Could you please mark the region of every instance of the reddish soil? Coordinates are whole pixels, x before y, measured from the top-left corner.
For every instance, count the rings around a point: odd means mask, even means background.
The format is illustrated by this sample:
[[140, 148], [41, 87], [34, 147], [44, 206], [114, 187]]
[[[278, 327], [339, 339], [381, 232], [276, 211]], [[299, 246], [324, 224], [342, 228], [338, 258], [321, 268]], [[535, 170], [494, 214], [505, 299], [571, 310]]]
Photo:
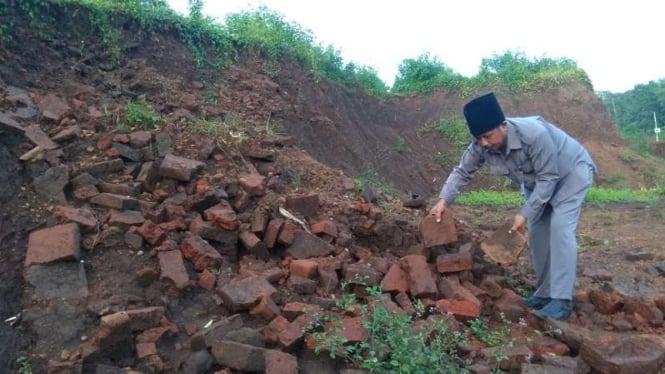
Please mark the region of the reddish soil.
[[[357, 263], [369, 263], [381, 277], [406, 254], [422, 254], [435, 269], [436, 255], [455, 252], [470, 242], [475, 264], [473, 270], [457, 274], [483, 303], [483, 315], [496, 323], [502, 304], [479, 289], [484, 279], [497, 283], [503, 295], [529, 289], [533, 281], [526, 255], [517, 266], [504, 269], [488, 262], [478, 250], [479, 241], [515, 214], [509, 210], [454, 207], [459, 240], [443, 247], [425, 251], [418, 225], [426, 210], [402, 207], [412, 193], [428, 199], [434, 197], [452, 164], [436, 165], [431, 155], [451, 149], [444, 139], [425, 128], [443, 116], [457, 116], [466, 99], [441, 90], [425, 95], [375, 97], [322, 80], [317, 82], [292, 61], [281, 61], [276, 68], [257, 55], [245, 55], [218, 74], [197, 74], [190, 51], [173, 34], [138, 35], [130, 23], [125, 29], [126, 52], [116, 67], [90, 31], [86, 12], [62, 12], [58, 30], [41, 30], [41, 35], [25, 24], [16, 25], [14, 41], [0, 47], [0, 115], [9, 115], [22, 128], [36, 124], [50, 137], [77, 124], [82, 131], [72, 139], [57, 142], [62, 155], [47, 152], [42, 160], [18, 161], [35, 144], [0, 118], [0, 318], [18, 317], [16, 323], [0, 323], [0, 371], [16, 371], [16, 356], [28, 357], [35, 371], [101, 372], [128, 366], [146, 372], [179, 372], [195, 361], [192, 334], [211, 320], [219, 321], [231, 315], [236, 305], [224, 299], [224, 286], [249, 275], [278, 269], [274, 301], [279, 311], [294, 300], [327, 308], [342, 294], [339, 286], [327, 290], [320, 275], [314, 293], [297, 291], [307, 286], [290, 279], [289, 243], [272, 246], [268, 261], [257, 260], [257, 248], [236, 237], [233, 246], [238, 256], [228, 256], [209, 270], [216, 276], [216, 290], [195, 285], [182, 290], [160, 276], [160, 253], [170, 248], [179, 253], [180, 244], [191, 235], [191, 222], [202, 216], [190, 204], [198, 193], [222, 189], [236, 216], [233, 234], [252, 232], [265, 242], [264, 230], [254, 231], [252, 226], [265, 208], [270, 222], [281, 216], [277, 209], [298, 193], [318, 194], [319, 202], [313, 214], [295, 213], [308, 224], [332, 222], [340, 234], [318, 234], [334, 246], [334, 276], [344, 280]], [[604, 207], [586, 206], [580, 223], [577, 307], [571, 328], [634, 333], [663, 334], [665, 254], [665, 207], [661, 206], [619, 205]], [[135, 171], [148, 157], [133, 162], [101, 145], [106, 137], [124, 143], [117, 124], [127, 102], [144, 94], [161, 117], [159, 129], [151, 131], [151, 146], [159, 147], [157, 134], [169, 134], [172, 154], [204, 163], [200, 172], [190, 182], [161, 177], [156, 189], [135, 194], [143, 202], [167, 207], [166, 198], [180, 208], [164, 208], [169, 219], [156, 219], [155, 206], [141, 208], [142, 217], [164, 225], [172, 244], [131, 246], [125, 232], [134, 232], [139, 225], [109, 222], [109, 209], [76, 196], [71, 181], [96, 162], [121, 159], [121, 169], [98, 175], [100, 182], [126, 187], [138, 181]], [[624, 145], [600, 100], [584, 86], [572, 85], [543, 92], [501, 97], [507, 115], [542, 115], [583, 141], [600, 167], [599, 184], [653, 187], [662, 173], [658, 162], [625, 157]], [[82, 229], [82, 263], [69, 262], [74, 271], [54, 266], [37, 271], [23, 267], [30, 233], [68, 221], [54, 215], [61, 204], [89, 209], [101, 223], [96, 227]], [[138, 358], [134, 340], [145, 327], [124, 334], [105, 317], [146, 307], [162, 307], [165, 318], [148, 326], [177, 327], [157, 342], [158, 353]], [[311, 347], [285, 347], [284, 342], [267, 341], [271, 351], [287, 351], [297, 358], [301, 372], [336, 372], [345, 364], [312, 354]], [[370, 213], [349, 177], [361, 177], [371, 170], [397, 189], [395, 196], [380, 194]], [[59, 164], [69, 170], [64, 202], [40, 195], [34, 181]], [[217, 127], [217, 137], [190, 131], [196, 117], [219, 123], [224, 116], [238, 118], [239, 128]], [[37, 105], [48, 97], [60, 97], [67, 108], [54, 119]], [[62, 290], [38, 290], [51, 275], [48, 269], [67, 272]], [[267, 323], [239, 308], [245, 328], [262, 329]], [[467, 354], [488, 371], [493, 364], [477, 345]], [[595, 292], [618, 299], [615, 309], [603, 314]], [[471, 187], [504, 188], [500, 180], [483, 176]], [[184, 268], [194, 284], [203, 272], [187, 259]], [[520, 308], [529, 325], [528, 335], [544, 324]], [[516, 352], [506, 370], [518, 372], [524, 355]], [[564, 339], [570, 348], [564, 356], [583, 359], [580, 347]], [[260, 186], [248, 187], [247, 174], [266, 177]], [[214, 372], [226, 368], [218, 362], [196, 372]], [[397, 137], [405, 139], [405, 152], [395, 151]], [[17, 116], [30, 108], [39, 112], [33, 116]], [[434, 302], [446, 295], [438, 294], [423, 298]], [[38, 292], [55, 292], [62, 297], [45, 297]], [[547, 361], [547, 354], [534, 354], [536, 361]], [[23, 92], [30, 101], [22, 100], [15, 92]], [[164, 155], [153, 156], [158, 164]]]

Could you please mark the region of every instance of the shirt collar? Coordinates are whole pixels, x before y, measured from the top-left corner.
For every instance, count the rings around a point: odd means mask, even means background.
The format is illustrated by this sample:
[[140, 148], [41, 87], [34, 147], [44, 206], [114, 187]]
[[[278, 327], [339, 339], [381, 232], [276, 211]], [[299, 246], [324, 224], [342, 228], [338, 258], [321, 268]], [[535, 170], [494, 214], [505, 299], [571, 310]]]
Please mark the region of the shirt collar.
[[511, 149], [512, 150], [522, 149], [522, 144], [519, 137], [516, 126], [514, 124], [507, 120], [507, 138], [506, 155], [510, 153]]
[[506, 136], [507, 134], [506, 145], [506, 149], [502, 152], [499, 150], [493, 151], [495, 150], [487, 150], [487, 152], [495, 154], [502, 154], [506, 156], [509, 155], [512, 150], [517, 150], [522, 148], [522, 144], [520, 139], [515, 125], [508, 120], [506, 120], [507, 124], [507, 129]]

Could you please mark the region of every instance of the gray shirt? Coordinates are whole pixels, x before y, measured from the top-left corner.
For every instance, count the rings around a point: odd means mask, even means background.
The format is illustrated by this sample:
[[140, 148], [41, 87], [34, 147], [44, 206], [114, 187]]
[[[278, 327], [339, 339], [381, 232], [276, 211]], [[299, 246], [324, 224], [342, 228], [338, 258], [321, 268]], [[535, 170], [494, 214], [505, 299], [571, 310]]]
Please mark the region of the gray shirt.
[[474, 140], [466, 149], [459, 164], [448, 177], [439, 195], [451, 205], [462, 190], [471, 180], [474, 174], [483, 164], [487, 164], [492, 174], [506, 176], [522, 187], [528, 197], [519, 213], [532, 222], [539, 219], [546, 205], [551, 200], [559, 184], [574, 166], [581, 162], [587, 163], [596, 172], [596, 166], [585, 148], [576, 140], [554, 125], [539, 116], [518, 118], [507, 118], [507, 141], [505, 150], [487, 150]]

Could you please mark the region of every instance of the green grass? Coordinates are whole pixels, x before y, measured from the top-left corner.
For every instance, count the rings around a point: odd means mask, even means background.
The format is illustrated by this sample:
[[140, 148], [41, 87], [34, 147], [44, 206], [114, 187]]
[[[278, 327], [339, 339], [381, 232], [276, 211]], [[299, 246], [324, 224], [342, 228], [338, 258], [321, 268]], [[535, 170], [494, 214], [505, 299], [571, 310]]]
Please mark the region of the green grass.
[[623, 189], [592, 188], [587, 195], [586, 202], [599, 205], [611, 203], [639, 203], [654, 204], [660, 201], [661, 195], [658, 190], [645, 190]]
[[520, 207], [523, 203], [523, 197], [519, 192], [509, 191], [477, 190], [479, 191], [471, 191], [460, 195], [455, 202], [460, 205], [471, 206], [484, 206], [515, 207]]
[[[585, 202], [590, 204], [601, 205], [613, 203], [634, 203], [657, 204], [661, 199], [662, 195], [660, 191], [655, 189], [649, 190], [619, 189], [604, 188], [592, 187], [587, 196]], [[479, 190], [465, 193], [459, 196], [456, 200], [456, 204], [467, 206], [491, 206], [515, 208], [521, 206], [524, 200], [520, 193], [515, 191], [501, 191]]]

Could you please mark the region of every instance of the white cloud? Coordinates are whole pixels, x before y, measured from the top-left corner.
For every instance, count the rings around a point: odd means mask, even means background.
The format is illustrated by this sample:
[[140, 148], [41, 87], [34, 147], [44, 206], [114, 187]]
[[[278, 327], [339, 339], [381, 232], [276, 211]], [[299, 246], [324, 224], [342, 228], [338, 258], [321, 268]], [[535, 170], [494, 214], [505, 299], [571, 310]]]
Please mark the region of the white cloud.
[[[659, 38], [662, 34], [659, 2], [647, 0], [591, 2], [576, 0], [561, 0], [554, 2], [531, 0], [404, 1], [346, 0], [324, 1], [280, 0], [249, 1], [245, 0], [207, 0], [204, 13], [221, 19], [230, 12], [255, 9], [261, 4], [283, 15], [287, 21], [294, 22], [311, 31], [320, 43], [334, 46], [346, 60], [374, 67], [382, 79], [391, 84], [396, 74], [399, 63], [406, 59], [428, 52], [461, 74], [469, 76], [476, 73], [482, 59], [507, 50], [519, 50], [533, 57], [547, 56], [555, 58], [566, 57], [575, 61], [587, 72], [596, 90], [625, 91], [637, 84], [665, 78], [665, 64], [661, 59]], [[183, 12], [187, 11], [187, 0], [168, 0], [174, 9]]]

